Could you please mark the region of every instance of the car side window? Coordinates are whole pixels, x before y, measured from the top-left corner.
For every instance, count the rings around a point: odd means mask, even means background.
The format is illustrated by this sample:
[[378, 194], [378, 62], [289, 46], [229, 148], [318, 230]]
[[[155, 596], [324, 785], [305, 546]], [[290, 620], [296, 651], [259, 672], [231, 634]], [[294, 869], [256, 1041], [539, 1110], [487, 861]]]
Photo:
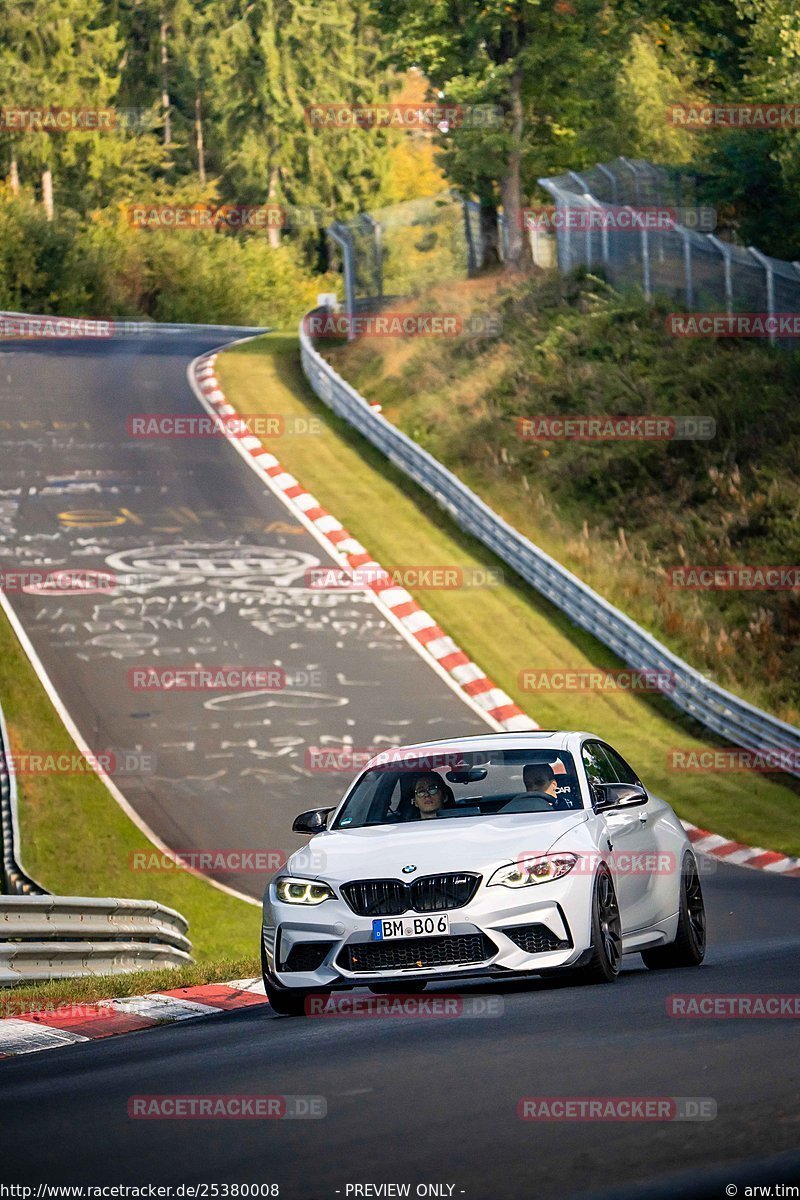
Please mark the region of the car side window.
[[635, 784], [639, 782], [637, 775], [622, 757], [619, 753], [607, 745], [603, 745], [602, 748], [605, 754], [616, 774], [619, 782], [629, 784]]
[[618, 782], [617, 776], [604, 751], [604, 747], [598, 742], [585, 742], [582, 748], [582, 756], [588, 779], [592, 783], [613, 783]]

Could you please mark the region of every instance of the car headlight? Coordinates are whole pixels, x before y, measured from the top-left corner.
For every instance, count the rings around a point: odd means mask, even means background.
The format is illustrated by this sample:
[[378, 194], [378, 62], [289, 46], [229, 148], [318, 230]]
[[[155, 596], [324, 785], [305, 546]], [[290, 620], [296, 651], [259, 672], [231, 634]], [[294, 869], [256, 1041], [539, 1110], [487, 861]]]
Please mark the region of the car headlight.
[[521, 859], [514, 863], [502, 867], [495, 871], [489, 880], [487, 886], [502, 886], [510, 888], [519, 888], [552, 881], [569, 873], [578, 861], [578, 856], [571, 853], [560, 853], [525, 859]]
[[335, 898], [335, 892], [326, 884], [318, 881], [289, 877], [281, 877], [275, 883], [277, 899], [285, 903], [303, 905], [317, 905], [329, 899]]

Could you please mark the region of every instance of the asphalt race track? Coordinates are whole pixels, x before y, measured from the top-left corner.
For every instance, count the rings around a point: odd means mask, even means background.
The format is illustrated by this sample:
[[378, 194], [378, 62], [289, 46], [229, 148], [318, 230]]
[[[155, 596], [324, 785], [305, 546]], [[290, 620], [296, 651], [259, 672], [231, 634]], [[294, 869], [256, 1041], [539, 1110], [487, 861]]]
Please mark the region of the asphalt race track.
[[[468, 994], [503, 995], [505, 1012], [497, 1018], [282, 1018], [254, 1009], [7, 1060], [0, 1065], [2, 1136], [0, 1177], [6, 1183], [279, 1183], [281, 1197], [304, 1200], [344, 1198], [347, 1183], [405, 1183], [455, 1184], [453, 1195], [478, 1200], [512, 1200], [600, 1193], [639, 1195], [639, 1183], [681, 1172], [690, 1189], [667, 1188], [657, 1195], [725, 1196], [718, 1176], [704, 1192], [703, 1175], [717, 1166], [760, 1160], [797, 1148], [800, 1075], [796, 1025], [788, 1019], [673, 1019], [666, 1014], [665, 998], [674, 993], [797, 993], [800, 956], [800, 889], [795, 881], [724, 865], [703, 878], [710, 912], [710, 951], [702, 968], [650, 974], [635, 955], [614, 986], [578, 987], [551, 983], [471, 985]], [[712, 1121], [671, 1123], [520, 1122], [515, 1113], [520, 1096], [712, 1097], [719, 1113]], [[324, 1120], [135, 1120], [126, 1115], [131, 1095], [240, 1094], [324, 1096], [328, 1112]], [[727, 1167], [727, 1182], [766, 1183], [800, 1181], [800, 1154], [776, 1167]]]
[[[282, 1019], [259, 1007], [0, 1062], [0, 1184], [277, 1184], [284, 1200], [348, 1200], [348, 1185], [383, 1184], [435, 1185], [457, 1200], [524, 1200], [545, 1197], [725, 1196], [725, 1185], [800, 1183], [800, 1065], [796, 1025], [791, 1019], [676, 1019], [667, 1014], [667, 997], [676, 993], [797, 993], [800, 973], [800, 888], [797, 881], [703, 860], [710, 943], [705, 965], [695, 970], [648, 972], [635, 955], [614, 986], [579, 987], [567, 982], [470, 983], [462, 995], [503, 998], [501, 1016]], [[220, 339], [189, 336], [96, 344], [8, 346], [0, 359], [0, 521], [25, 566], [109, 568], [109, 559], [142, 578], [110, 601], [103, 597], [14, 596], [14, 607], [91, 747], [139, 747], [157, 754], [158, 769], [142, 782], [118, 780], [134, 807], [174, 847], [290, 846], [289, 819], [303, 806], [335, 800], [343, 779], [307, 773], [303, 754], [321, 739], [417, 738], [486, 728], [362, 597], [339, 597], [321, 620], [311, 622], [302, 571], [323, 553], [222, 440], [126, 440], [125, 417], [138, 412], [198, 412], [184, 379], [186, 361]], [[308, 705], [208, 706], [209, 695], [136, 694], [127, 687], [127, 669], [137, 662], [282, 663], [289, 676], [323, 672]], [[127, 1116], [130, 1097], [166, 1095], [323, 1096], [328, 1114], [321, 1120], [138, 1120]], [[618, 1122], [520, 1121], [516, 1112], [521, 1097], [594, 1097], [710, 1099], [717, 1117], [703, 1121]], [[263, 881], [245, 876], [228, 881], [255, 895]], [[191, 602], [208, 624], [191, 624]]]
[[[114, 763], [111, 774], [131, 805], [170, 849], [178, 851], [256, 850], [286, 855], [303, 843], [290, 832], [292, 817], [302, 809], [336, 802], [352, 772], [318, 771], [309, 755], [318, 747], [382, 748], [403, 742], [489, 730], [487, 724], [420, 658], [364, 592], [334, 592], [310, 588], [306, 571], [332, 563], [321, 546], [289, 513], [223, 437], [133, 437], [127, 419], [145, 413], [206, 415], [185, 381], [187, 363], [222, 340], [219, 331], [64, 343], [4, 343], [0, 366], [0, 570], [104, 572], [114, 576], [114, 593], [87, 595], [9, 593], [9, 599], [90, 750]], [[260, 691], [153, 691], [132, 689], [128, 672], [135, 667], [199, 667], [280, 668], [287, 685]], [[262, 894], [266, 873], [221, 871], [215, 877], [257, 898]], [[47, 747], [23, 747], [32, 755]]]

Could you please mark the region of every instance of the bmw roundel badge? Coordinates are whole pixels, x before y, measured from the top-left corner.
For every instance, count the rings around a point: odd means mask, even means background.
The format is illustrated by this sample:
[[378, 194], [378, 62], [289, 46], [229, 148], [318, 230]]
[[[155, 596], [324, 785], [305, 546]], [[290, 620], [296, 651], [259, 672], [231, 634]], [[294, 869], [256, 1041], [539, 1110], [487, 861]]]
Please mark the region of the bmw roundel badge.
[[417, 869], [415, 864], [406, 864], [402, 869], [402, 873], [407, 874], [411, 874]]

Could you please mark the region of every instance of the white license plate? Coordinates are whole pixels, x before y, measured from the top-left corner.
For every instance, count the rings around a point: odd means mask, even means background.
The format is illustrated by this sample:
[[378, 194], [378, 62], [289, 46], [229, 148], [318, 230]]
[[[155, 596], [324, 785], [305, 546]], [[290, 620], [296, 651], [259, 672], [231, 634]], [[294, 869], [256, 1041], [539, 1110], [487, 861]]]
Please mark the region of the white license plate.
[[373, 919], [372, 926], [373, 932], [372, 939], [378, 941], [389, 940], [397, 938], [409, 938], [446, 935], [450, 932], [449, 916], [444, 914], [433, 914], [424, 916], [384, 918], [380, 919]]

